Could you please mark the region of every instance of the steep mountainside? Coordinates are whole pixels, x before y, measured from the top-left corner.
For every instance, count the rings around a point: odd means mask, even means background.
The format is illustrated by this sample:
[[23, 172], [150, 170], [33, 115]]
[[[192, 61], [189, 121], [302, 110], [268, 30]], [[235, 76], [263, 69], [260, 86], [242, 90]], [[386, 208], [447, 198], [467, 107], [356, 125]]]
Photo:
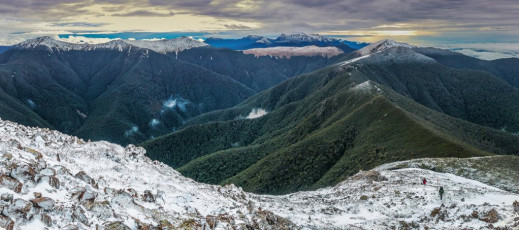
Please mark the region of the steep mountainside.
[[435, 59], [437, 61], [444, 65], [454, 68], [461, 69], [470, 69], [486, 71], [499, 77], [511, 85], [519, 88], [519, 58], [510, 58], [493, 60], [491, 61], [478, 59], [473, 57], [466, 56], [462, 54], [446, 50], [431, 48], [417, 48], [413, 50]]
[[0, 46], [0, 54], [6, 51], [12, 47], [10, 46]]
[[214, 72], [230, 77], [248, 87], [258, 92], [269, 88], [277, 84], [294, 76], [313, 71], [320, 68], [336, 63], [345, 58], [344, 54], [331, 57], [315, 56], [306, 57], [304, 56], [296, 56], [289, 58], [282, 58], [266, 56], [256, 57], [251, 54], [247, 54], [227, 49], [218, 49], [211, 47], [203, 47], [184, 51], [177, 56], [178, 59], [186, 62], [201, 66]]
[[[393, 47], [385, 51], [335, 65], [288, 80], [268, 90], [254, 96], [234, 108], [208, 113], [198, 117], [187, 124], [186, 128], [172, 134], [143, 143], [152, 159], [156, 159], [178, 168], [181, 173], [198, 181], [221, 184], [234, 183], [248, 191], [264, 193], [285, 193], [299, 190], [314, 189], [335, 184], [360, 170], [366, 170], [387, 162], [424, 157], [463, 157], [487, 155], [492, 153], [519, 154], [519, 137], [451, 117], [423, 106], [384, 85], [383, 79], [376, 79], [387, 73], [373, 74], [375, 67], [386, 68], [385, 63], [395, 71], [405, 67], [415, 74], [420, 72], [411, 68], [424, 66], [436, 77], [434, 70], [438, 67], [457, 73], [450, 76], [461, 85], [493, 76], [487, 74], [471, 76], [465, 76], [455, 70], [443, 67], [432, 59], [413, 52], [406, 52], [410, 48]], [[398, 91], [397, 84], [387, 84]], [[423, 79], [430, 79], [429, 75], [424, 75]], [[434, 91], [424, 87], [422, 91]], [[389, 83], [400, 81], [388, 79]], [[421, 82], [418, 86], [430, 84]], [[388, 72], [389, 77], [395, 76]]]
[[[184, 177], [166, 165], [149, 159], [142, 148], [131, 146], [125, 148], [105, 142], [89, 142], [46, 129], [30, 128], [0, 120], [0, 209], [0, 228], [11, 229], [133, 229], [355, 229], [432, 228], [484, 229], [491, 225], [511, 229], [519, 227], [519, 196], [478, 182], [449, 174], [439, 173], [421, 169], [378, 170], [359, 173], [336, 186], [311, 192], [302, 192], [281, 196], [263, 196], [244, 192], [238, 187], [231, 185], [225, 187], [201, 184]], [[438, 186], [443, 186], [446, 191], [442, 201], [437, 194]], [[424, 176], [430, 181], [426, 187], [416, 183]]]
[[74, 134], [86, 139], [103, 140], [119, 143], [136, 143], [171, 132], [191, 118], [202, 113], [230, 107], [239, 103], [259, 90], [270, 87], [297, 74], [319, 68], [335, 60], [321, 57], [302, 57], [291, 60], [266, 57], [260, 58], [234, 51], [209, 47], [204, 43], [188, 38], [154, 41], [129, 41], [117, 40], [102, 44], [73, 44], [55, 40], [49, 37], [42, 37], [19, 44], [0, 56], [0, 117], [29, 125], [54, 128], [67, 133]]

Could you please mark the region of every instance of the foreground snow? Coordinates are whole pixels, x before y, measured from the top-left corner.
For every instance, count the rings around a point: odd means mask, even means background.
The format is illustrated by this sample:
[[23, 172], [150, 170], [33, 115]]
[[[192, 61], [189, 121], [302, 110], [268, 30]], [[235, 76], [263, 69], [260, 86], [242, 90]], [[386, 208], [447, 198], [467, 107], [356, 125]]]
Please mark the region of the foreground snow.
[[[519, 224], [519, 214], [513, 210], [512, 204], [519, 196], [478, 182], [449, 174], [445, 174], [419, 169], [405, 169], [393, 171], [372, 171], [360, 173], [334, 187], [310, 192], [302, 192], [281, 196], [258, 195], [247, 193], [234, 186], [223, 187], [198, 183], [181, 175], [170, 167], [147, 158], [143, 149], [132, 146], [126, 148], [105, 142], [88, 142], [47, 129], [29, 128], [10, 122], [0, 120], [0, 211], [0, 227], [20, 229], [40, 229], [44, 227], [51, 229], [132, 229], [159, 227], [163, 229], [209, 229], [213, 228], [260, 229], [385, 229], [394, 226], [398, 228], [404, 225], [434, 228], [486, 228], [489, 224], [512, 227]], [[443, 201], [438, 200], [437, 185], [445, 186], [447, 192]], [[425, 187], [417, 183], [425, 176], [432, 184]], [[497, 220], [489, 218], [488, 213], [494, 214], [493, 208], [497, 213]]]

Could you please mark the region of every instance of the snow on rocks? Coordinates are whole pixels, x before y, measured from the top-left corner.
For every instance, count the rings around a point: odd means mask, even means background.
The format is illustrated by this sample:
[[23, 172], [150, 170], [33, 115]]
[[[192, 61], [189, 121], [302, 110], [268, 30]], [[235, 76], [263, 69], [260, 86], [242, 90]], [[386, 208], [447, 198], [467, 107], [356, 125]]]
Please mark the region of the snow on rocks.
[[[252, 205], [248, 194], [234, 186], [219, 186], [200, 184], [184, 177], [170, 167], [147, 158], [143, 149], [133, 146], [123, 147], [105, 142], [88, 142], [47, 129], [29, 128], [6, 121], [0, 121], [0, 155], [5, 156], [0, 159], [0, 212], [0, 227], [8, 229], [77, 229], [139, 229], [143, 228], [176, 229], [226, 229], [232, 227], [239, 229], [253, 228], [257, 229], [298, 228], [292, 222], [273, 213]], [[52, 178], [58, 181], [55, 185]]]
[[[449, 174], [420, 169], [380, 170], [361, 172], [336, 186], [315, 191], [301, 192], [281, 196], [259, 195], [248, 193], [233, 185], [221, 186], [202, 184], [184, 177], [163, 163], [153, 161], [146, 157], [144, 149], [130, 145], [126, 148], [106, 142], [89, 142], [51, 130], [25, 127], [11, 122], [0, 120], [0, 157], [0, 227], [7, 229], [221, 229], [356, 229], [425, 228], [437, 229], [448, 228], [468, 228], [483, 229], [493, 227], [514, 228], [519, 226], [517, 203], [519, 196], [475, 181]], [[443, 201], [438, 198], [438, 186], [444, 186], [446, 192]], [[424, 176], [430, 183], [426, 187], [419, 183]], [[48, 178], [55, 178], [60, 186], [52, 186]]]

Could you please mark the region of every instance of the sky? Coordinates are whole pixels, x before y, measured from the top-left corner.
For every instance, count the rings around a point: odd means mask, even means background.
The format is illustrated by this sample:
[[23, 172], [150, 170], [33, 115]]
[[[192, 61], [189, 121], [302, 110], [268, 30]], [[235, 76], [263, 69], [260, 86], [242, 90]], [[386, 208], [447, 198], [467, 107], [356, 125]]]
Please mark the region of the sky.
[[222, 37], [235, 38], [253, 34], [274, 37], [282, 33], [306, 32], [319, 34], [356, 41], [372, 42], [385, 38], [418, 45], [432, 45], [451, 48], [469, 52], [492, 52], [504, 55], [515, 55], [519, 53], [519, 3], [515, 0], [342, 0], [186, 0], [182, 1], [174, 0], [0, 0], [0, 45], [11, 45], [35, 37], [46, 35], [67, 35], [82, 36], [95, 34], [97, 38], [166, 38], [187, 35], [201, 38], [212, 37]]

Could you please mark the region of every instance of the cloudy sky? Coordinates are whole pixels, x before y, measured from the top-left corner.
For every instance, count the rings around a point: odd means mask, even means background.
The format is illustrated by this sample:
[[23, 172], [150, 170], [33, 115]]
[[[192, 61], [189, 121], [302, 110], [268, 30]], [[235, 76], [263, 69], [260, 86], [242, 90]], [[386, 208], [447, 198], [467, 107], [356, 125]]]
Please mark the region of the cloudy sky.
[[[175, 35], [194, 35], [200, 37], [218, 36], [223, 37], [239, 37], [250, 34], [273, 36], [283, 33], [302, 32], [323, 34], [353, 40], [371, 42], [385, 37], [416, 44], [437, 44], [447, 46], [454, 44], [478, 44], [478, 48], [497, 47], [508, 52], [519, 51], [519, 3], [515, 0], [321, 0], [137, 0], [0, 0], [0, 44], [7, 45], [16, 43], [32, 37], [44, 35], [69, 34], [116, 34], [122, 36], [129, 34], [146, 38], [168, 33]], [[468, 48], [454, 45], [454, 48]]]

